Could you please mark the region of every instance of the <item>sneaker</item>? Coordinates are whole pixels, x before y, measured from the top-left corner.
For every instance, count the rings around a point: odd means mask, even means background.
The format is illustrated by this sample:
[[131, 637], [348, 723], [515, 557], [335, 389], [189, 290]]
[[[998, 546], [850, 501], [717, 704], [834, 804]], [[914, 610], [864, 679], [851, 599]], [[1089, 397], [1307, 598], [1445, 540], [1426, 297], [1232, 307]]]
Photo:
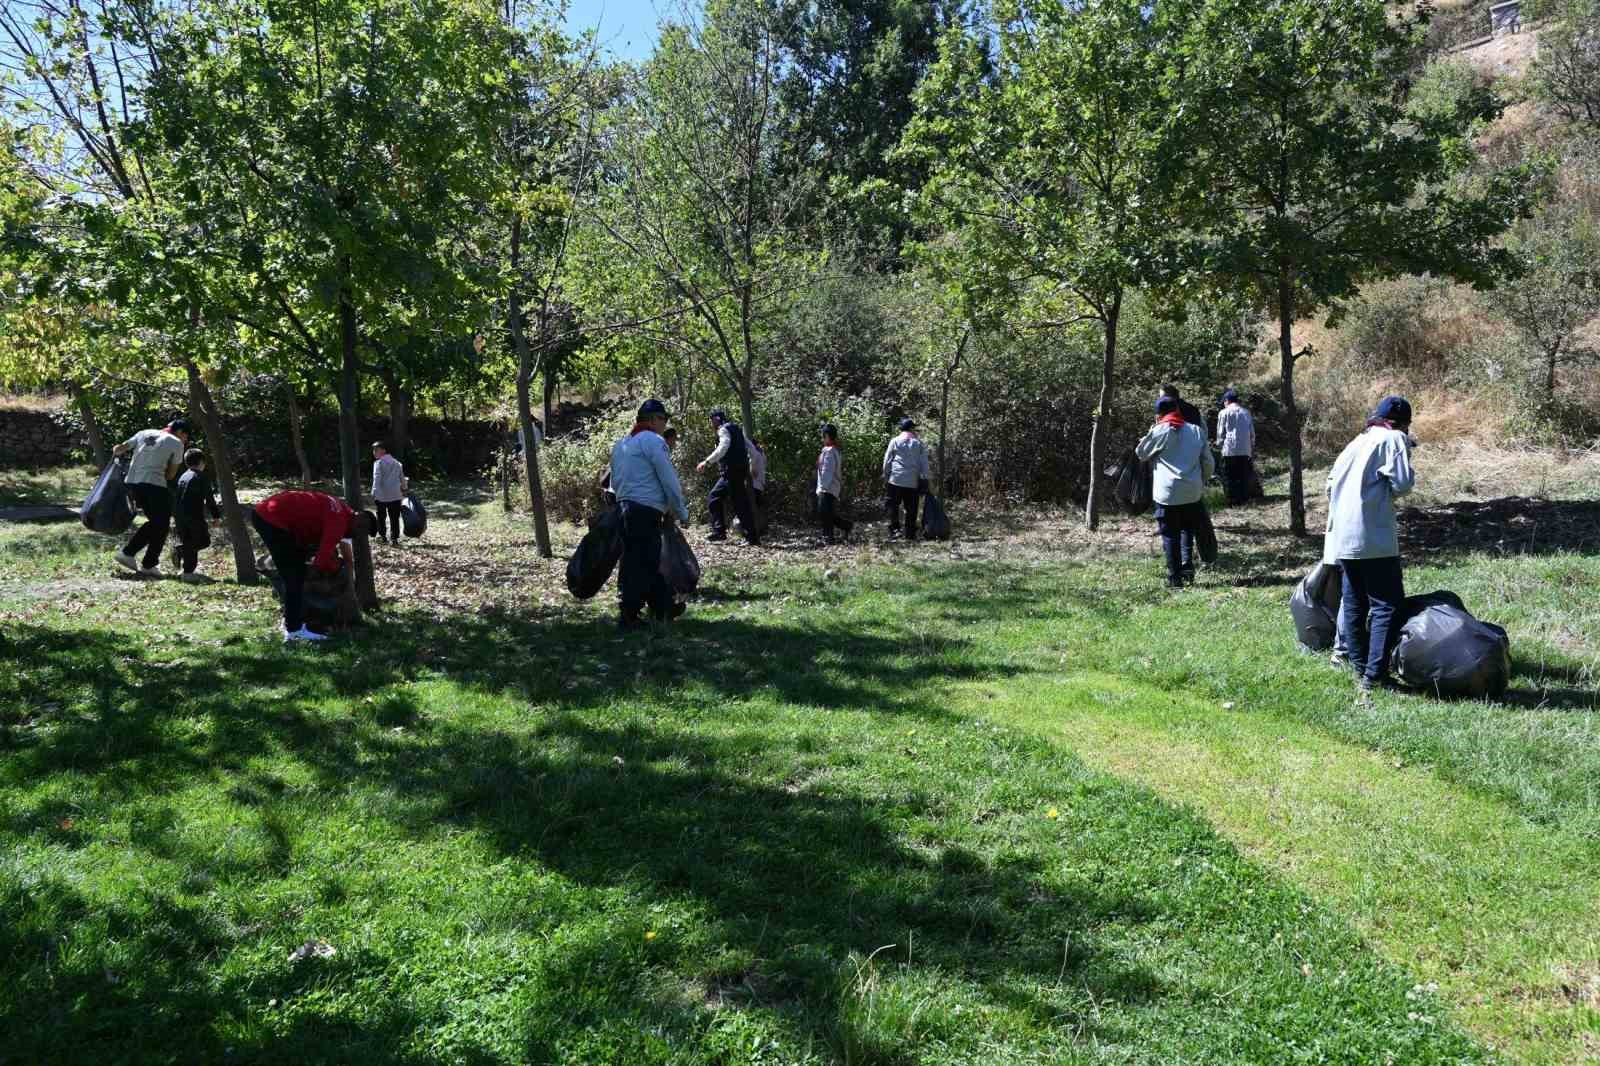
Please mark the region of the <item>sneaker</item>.
[[285, 632], [284, 639], [285, 643], [304, 641], [315, 642], [326, 641], [328, 637], [310, 630], [303, 625], [298, 630], [291, 632]]
[[186, 572], [180, 575], [180, 581], [192, 585], [209, 584], [209, 579], [196, 572]]
[[119, 551], [114, 556], [114, 561], [120, 566], [129, 571], [137, 573], [140, 570], [136, 559], [131, 555]]
[[159, 565], [139, 567], [138, 573], [142, 576], [147, 577], [160, 577], [164, 574]]
[[1352, 667], [1352, 662], [1349, 656], [1345, 651], [1339, 650], [1334, 650], [1330, 657], [1330, 664], [1336, 668], [1345, 669]]

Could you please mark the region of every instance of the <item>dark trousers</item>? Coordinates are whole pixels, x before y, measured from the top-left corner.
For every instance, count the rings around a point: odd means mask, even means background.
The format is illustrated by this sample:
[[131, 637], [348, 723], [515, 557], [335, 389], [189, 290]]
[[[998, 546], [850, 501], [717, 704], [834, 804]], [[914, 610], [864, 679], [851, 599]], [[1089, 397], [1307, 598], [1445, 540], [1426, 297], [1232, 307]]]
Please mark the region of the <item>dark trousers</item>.
[[183, 521], [178, 524], [177, 532], [179, 541], [178, 557], [183, 573], [192, 573], [196, 571], [200, 551], [210, 546], [211, 542], [210, 534], [206, 522], [202, 519], [198, 521], [190, 520]]
[[142, 549], [144, 553], [142, 565], [147, 568], [157, 566], [170, 531], [172, 508], [172, 492], [166, 485], [130, 484], [128, 489], [136, 504], [146, 517], [146, 521], [133, 535], [123, 550], [123, 554], [133, 556]]
[[621, 504], [624, 544], [618, 580], [621, 604], [621, 615], [624, 622], [636, 620], [647, 602], [656, 620], [666, 619], [673, 602], [673, 590], [660, 571], [662, 544], [663, 512], [635, 502], [625, 500]]
[[402, 507], [402, 501], [375, 501], [375, 505], [378, 509], [379, 523], [378, 531], [381, 536], [384, 531], [384, 519], [387, 518], [388, 522], [390, 539], [395, 542], [400, 541], [402, 525], [401, 519]]
[[1224, 485], [1228, 502], [1233, 505], [1246, 504], [1249, 500], [1253, 466], [1252, 458], [1248, 456], [1225, 456], [1222, 460]]
[[304, 625], [304, 591], [308, 568], [308, 551], [298, 544], [292, 534], [273, 525], [252, 512], [252, 525], [267, 548], [270, 557], [283, 582], [284, 627], [287, 632], [296, 631]]
[[708, 501], [712, 534], [726, 535], [726, 522], [725, 505], [730, 498], [736, 515], [741, 523], [746, 539], [756, 544], [759, 540], [754, 517], [748, 471], [724, 471], [712, 488]]
[[840, 530], [847, 537], [853, 528], [853, 523], [839, 515], [837, 496], [831, 493], [818, 493], [818, 515], [825, 540], [832, 544], [835, 538], [835, 532]]
[[917, 516], [921, 492], [916, 487], [908, 488], [891, 484], [888, 491], [888, 517], [889, 529], [892, 534], [897, 528], [900, 508], [905, 508], [904, 533], [906, 539], [916, 539], [917, 531]]
[[1185, 577], [1192, 578], [1195, 570], [1195, 533], [1205, 518], [1203, 501], [1184, 505], [1157, 505], [1154, 512], [1162, 539], [1169, 584], [1180, 584]]
[[1388, 675], [1388, 660], [1399, 637], [1399, 626], [1395, 623], [1405, 598], [1401, 560], [1397, 557], [1340, 561], [1343, 573], [1339, 629], [1347, 635], [1349, 657], [1356, 668], [1368, 681], [1379, 682]]

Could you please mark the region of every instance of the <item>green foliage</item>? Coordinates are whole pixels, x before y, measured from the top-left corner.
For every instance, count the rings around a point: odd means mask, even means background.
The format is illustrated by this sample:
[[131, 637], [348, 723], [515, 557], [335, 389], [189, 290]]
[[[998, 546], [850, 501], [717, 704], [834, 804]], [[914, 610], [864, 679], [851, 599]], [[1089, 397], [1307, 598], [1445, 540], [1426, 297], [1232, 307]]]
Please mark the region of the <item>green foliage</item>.
[[1538, 5], [1538, 14], [1552, 19], [1554, 23], [1542, 31], [1530, 79], [1536, 95], [1569, 120], [1586, 124], [1591, 131], [1600, 131], [1600, 0], [1546, 0]]

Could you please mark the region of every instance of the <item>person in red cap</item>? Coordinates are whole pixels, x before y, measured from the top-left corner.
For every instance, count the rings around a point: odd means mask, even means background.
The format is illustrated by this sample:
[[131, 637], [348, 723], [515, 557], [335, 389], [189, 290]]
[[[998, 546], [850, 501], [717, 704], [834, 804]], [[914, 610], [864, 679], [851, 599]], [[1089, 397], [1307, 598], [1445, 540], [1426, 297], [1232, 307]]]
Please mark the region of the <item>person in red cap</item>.
[[326, 640], [305, 625], [303, 602], [308, 564], [329, 575], [338, 571], [340, 557], [351, 563], [354, 554], [349, 542], [358, 521], [364, 522], [369, 538], [378, 530], [377, 517], [369, 512], [359, 516], [341, 500], [322, 492], [295, 490], [276, 493], [256, 505], [251, 519], [284, 583], [284, 642]]

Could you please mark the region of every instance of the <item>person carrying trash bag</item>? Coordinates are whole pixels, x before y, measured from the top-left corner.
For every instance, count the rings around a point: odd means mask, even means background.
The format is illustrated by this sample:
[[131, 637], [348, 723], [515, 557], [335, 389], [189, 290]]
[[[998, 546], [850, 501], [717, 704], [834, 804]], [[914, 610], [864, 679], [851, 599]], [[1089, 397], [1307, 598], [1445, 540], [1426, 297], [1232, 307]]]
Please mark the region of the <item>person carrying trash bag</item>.
[[254, 506], [251, 520], [283, 582], [284, 642], [323, 641], [328, 637], [310, 630], [305, 624], [304, 591], [309, 567], [329, 575], [338, 572], [340, 559], [353, 567], [353, 549], [349, 541], [358, 522], [365, 522], [369, 538], [378, 531], [378, 517], [369, 511], [359, 515], [344, 502], [326, 493], [304, 490], [289, 490], [268, 497]]
[[725, 411], [719, 408], [711, 410], [710, 420], [718, 436], [718, 444], [711, 454], [696, 466], [696, 472], [703, 472], [707, 466], [718, 464], [720, 475], [711, 492], [708, 501], [711, 528], [710, 541], [721, 541], [727, 539], [726, 503], [730, 498], [747, 542], [752, 546], [759, 546], [760, 537], [755, 520], [750, 482], [751, 470], [750, 450], [742, 427], [729, 419]]
[[[188, 423], [175, 417], [163, 429], [146, 429], [113, 448], [113, 455], [119, 457], [132, 453], [125, 480], [129, 494], [145, 517], [145, 522], [114, 557], [116, 564], [144, 576], [160, 576], [159, 560], [170, 532], [172, 515], [172, 484], [184, 469], [183, 461], [190, 435]], [[143, 550], [142, 565], [135, 557]]]
[[[371, 493], [380, 521], [378, 538], [381, 542], [399, 544], [401, 540], [402, 508], [408, 485], [403, 466], [389, 451], [385, 441], [373, 441], [371, 452], [374, 460], [371, 483]], [[388, 526], [387, 536], [385, 530], [385, 518]]]
[[1216, 442], [1222, 453], [1223, 476], [1229, 506], [1240, 506], [1248, 503], [1251, 496], [1255, 435], [1253, 419], [1249, 411], [1240, 404], [1238, 392], [1230, 387], [1222, 395], [1224, 406], [1217, 419]]
[[836, 543], [836, 533], [842, 533], [845, 542], [849, 543], [854, 523], [840, 516], [838, 506], [843, 487], [842, 464], [842, 452], [838, 443], [838, 430], [835, 424], [829, 423], [821, 426], [822, 448], [816, 465], [817, 475], [816, 489], [818, 518], [821, 525], [825, 544], [830, 546]]
[[1343, 572], [1340, 629], [1345, 633], [1350, 658], [1357, 674], [1358, 699], [1369, 700], [1372, 689], [1389, 684], [1389, 658], [1399, 637], [1399, 626], [1405, 595], [1394, 499], [1412, 491], [1416, 479], [1410, 462], [1412, 407], [1404, 397], [1390, 396], [1381, 402], [1360, 434], [1343, 449], [1328, 477], [1329, 512], [1323, 561], [1340, 565]]
[[908, 541], [917, 540], [917, 515], [920, 497], [924, 487], [931, 479], [931, 467], [927, 448], [917, 435], [917, 424], [910, 418], [903, 418], [899, 424], [900, 433], [889, 442], [883, 459], [882, 474], [888, 485], [888, 518], [890, 539], [895, 539], [900, 509], [904, 508], [904, 538]]
[[1210, 527], [1203, 500], [1205, 486], [1215, 472], [1214, 459], [1203, 429], [1186, 421], [1180, 411], [1178, 398], [1163, 395], [1156, 404], [1157, 421], [1135, 449], [1137, 459], [1152, 461], [1155, 514], [1163, 543], [1169, 588], [1181, 588], [1195, 580], [1195, 539]]
[[674, 602], [673, 590], [661, 572], [663, 521], [689, 522], [687, 506], [663, 434], [669, 415], [662, 401], [650, 398], [640, 407], [633, 430], [612, 448], [610, 485], [617, 498], [623, 525], [623, 552], [618, 579], [620, 598], [619, 630], [628, 631], [644, 625], [640, 614], [647, 604], [655, 621], [667, 621], [682, 614], [687, 605]]

